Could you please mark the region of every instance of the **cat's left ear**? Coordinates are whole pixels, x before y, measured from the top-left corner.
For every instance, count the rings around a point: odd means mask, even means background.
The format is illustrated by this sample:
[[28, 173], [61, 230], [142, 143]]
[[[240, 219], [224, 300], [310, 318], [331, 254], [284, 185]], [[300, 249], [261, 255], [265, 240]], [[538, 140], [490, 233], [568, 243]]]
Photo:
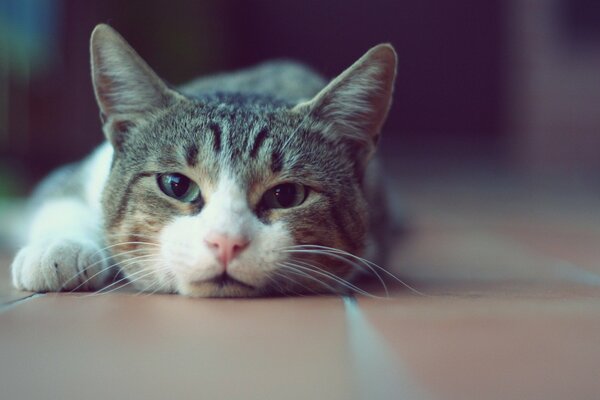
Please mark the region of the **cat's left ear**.
[[381, 128], [387, 116], [391, 103], [396, 71], [397, 58], [395, 50], [390, 44], [381, 44], [372, 48], [350, 67], [334, 79], [311, 100], [297, 105], [295, 111], [312, 113], [316, 120], [324, 123], [322, 133], [334, 140], [349, 141], [360, 148], [360, 156], [366, 163], [372, 154], [378, 141]]

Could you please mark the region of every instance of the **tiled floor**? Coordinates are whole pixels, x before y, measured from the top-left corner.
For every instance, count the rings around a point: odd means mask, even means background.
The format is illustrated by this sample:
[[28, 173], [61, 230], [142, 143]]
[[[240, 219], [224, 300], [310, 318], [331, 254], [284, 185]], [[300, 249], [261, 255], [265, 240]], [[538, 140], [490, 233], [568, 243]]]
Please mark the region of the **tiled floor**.
[[590, 194], [511, 185], [505, 191], [482, 182], [403, 180], [404, 203], [413, 228], [404, 242], [398, 244], [391, 265], [425, 295], [418, 295], [394, 286], [391, 299], [316, 297], [240, 300], [190, 299], [176, 296], [140, 295], [124, 292], [107, 295], [66, 294], [32, 295], [13, 291], [8, 284], [8, 257], [0, 260], [0, 399], [54, 398], [59, 399], [155, 398], [256, 399], [600, 399], [600, 286], [596, 280], [600, 273], [600, 197]]

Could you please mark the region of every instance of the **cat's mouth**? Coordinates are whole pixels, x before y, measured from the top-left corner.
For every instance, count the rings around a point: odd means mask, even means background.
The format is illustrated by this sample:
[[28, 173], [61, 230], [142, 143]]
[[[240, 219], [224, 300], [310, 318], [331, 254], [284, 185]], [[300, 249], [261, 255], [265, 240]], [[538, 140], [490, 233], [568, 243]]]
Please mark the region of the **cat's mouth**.
[[226, 273], [209, 279], [196, 281], [187, 283], [182, 283], [178, 289], [179, 293], [193, 297], [249, 297], [256, 296], [259, 291], [256, 287], [241, 281], [233, 277]]
[[225, 272], [218, 276], [202, 282], [200, 283], [208, 283], [213, 284], [220, 288], [224, 288], [232, 286], [235, 286], [253, 290], [257, 288], [234, 278]]

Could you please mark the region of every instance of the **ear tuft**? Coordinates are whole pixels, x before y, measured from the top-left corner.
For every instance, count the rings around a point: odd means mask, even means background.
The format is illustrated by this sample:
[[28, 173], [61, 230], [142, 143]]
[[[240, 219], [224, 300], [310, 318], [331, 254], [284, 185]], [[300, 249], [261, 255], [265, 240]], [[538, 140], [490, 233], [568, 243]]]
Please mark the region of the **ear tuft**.
[[112, 136], [126, 134], [129, 128], [135, 125], [137, 120], [152, 112], [169, 105], [177, 95], [174, 91], [170, 90], [167, 86], [116, 31], [106, 24], [99, 24], [92, 32], [90, 44], [92, 79], [97, 102], [104, 120], [104, 131], [113, 144], [118, 141]]
[[295, 110], [312, 113], [325, 127], [323, 134], [333, 139], [352, 142], [361, 146], [366, 158], [370, 157], [377, 143], [381, 128], [387, 116], [391, 103], [396, 72], [397, 56], [391, 44], [381, 44], [372, 48], [350, 67], [333, 80], [310, 101], [296, 106]]

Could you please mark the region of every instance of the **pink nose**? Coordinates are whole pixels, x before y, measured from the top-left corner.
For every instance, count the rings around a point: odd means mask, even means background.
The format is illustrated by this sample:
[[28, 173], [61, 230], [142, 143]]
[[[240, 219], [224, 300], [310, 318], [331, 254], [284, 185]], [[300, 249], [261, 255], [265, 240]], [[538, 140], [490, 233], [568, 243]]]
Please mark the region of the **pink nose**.
[[206, 244], [207, 242], [208, 247], [212, 249], [220, 262], [225, 267], [247, 247], [250, 241], [246, 237], [240, 236], [230, 236], [223, 234], [219, 234], [211, 233], [205, 239]]

